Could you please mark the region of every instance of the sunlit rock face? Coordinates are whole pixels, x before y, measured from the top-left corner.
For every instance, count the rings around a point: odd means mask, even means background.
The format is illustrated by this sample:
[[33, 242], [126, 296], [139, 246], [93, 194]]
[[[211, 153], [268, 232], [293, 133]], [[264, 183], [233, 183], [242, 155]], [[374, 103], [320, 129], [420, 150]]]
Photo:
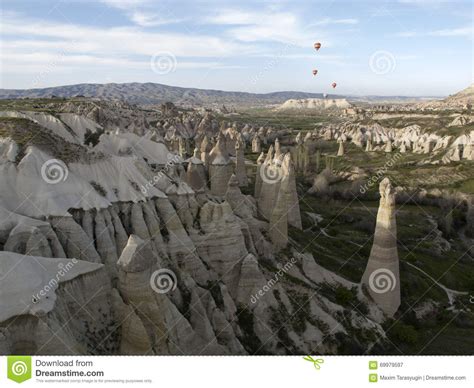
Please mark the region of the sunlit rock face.
[[218, 196], [224, 196], [227, 189], [227, 185], [230, 178], [233, 173], [234, 168], [226, 148], [225, 138], [221, 133], [216, 144], [210, 153], [210, 158], [209, 171], [211, 186], [211, 194]]
[[388, 178], [384, 178], [380, 184], [379, 189], [381, 198], [378, 211], [373, 244], [367, 266], [362, 278], [362, 282], [366, 287], [373, 300], [377, 303], [387, 316], [392, 317], [398, 309], [400, 305], [400, 286], [399, 263], [397, 244], [397, 232], [395, 212], [395, 191]]
[[258, 209], [261, 215], [266, 219], [270, 221], [270, 233], [272, 242], [279, 249], [283, 248], [287, 245], [288, 237], [288, 225], [301, 229], [301, 219], [298, 196], [296, 188], [296, 180], [294, 168], [290, 152], [283, 155], [281, 152], [279, 142], [275, 141], [277, 153], [273, 154], [273, 146], [270, 147], [266, 157], [263, 163], [259, 157], [257, 172], [256, 190]]

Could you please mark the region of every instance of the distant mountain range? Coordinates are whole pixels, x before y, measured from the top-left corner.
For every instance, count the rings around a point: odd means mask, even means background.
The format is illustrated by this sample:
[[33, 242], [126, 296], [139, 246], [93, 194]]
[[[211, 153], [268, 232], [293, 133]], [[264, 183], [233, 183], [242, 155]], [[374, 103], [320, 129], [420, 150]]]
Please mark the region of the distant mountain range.
[[[284, 91], [261, 94], [255, 93], [225, 91], [178, 87], [154, 83], [109, 83], [107, 84], [81, 84], [35, 89], [0, 89], [0, 99], [33, 98], [49, 98], [53, 96], [70, 98], [80, 96], [107, 99], [119, 99], [130, 103], [146, 105], [157, 104], [169, 101], [182, 106], [205, 106], [220, 105], [254, 106], [272, 104], [280, 104], [290, 99], [323, 98], [323, 93], [311, 93], [292, 91]], [[346, 98], [351, 101], [372, 102], [402, 102], [419, 101], [426, 98], [395, 96], [391, 97], [371, 96], [357, 97], [331, 94], [326, 98]]]

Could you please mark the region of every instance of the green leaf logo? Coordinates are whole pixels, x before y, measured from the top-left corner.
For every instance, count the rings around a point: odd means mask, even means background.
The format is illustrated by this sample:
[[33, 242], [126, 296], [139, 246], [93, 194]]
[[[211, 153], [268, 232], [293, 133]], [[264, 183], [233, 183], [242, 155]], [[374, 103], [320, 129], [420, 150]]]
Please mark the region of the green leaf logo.
[[7, 367], [8, 367], [7, 378], [18, 383], [21, 383], [27, 380], [31, 379], [31, 356], [8, 356]]

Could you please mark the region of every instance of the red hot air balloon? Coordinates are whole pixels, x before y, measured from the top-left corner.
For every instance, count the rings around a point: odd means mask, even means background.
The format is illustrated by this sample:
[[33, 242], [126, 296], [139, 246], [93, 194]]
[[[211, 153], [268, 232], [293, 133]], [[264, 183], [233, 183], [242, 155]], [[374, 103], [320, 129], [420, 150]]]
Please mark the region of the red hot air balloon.
[[337, 84], [336, 82], [333, 82], [332, 85], [333, 88], [336, 88]]
[[313, 77], [314, 76], [319, 72], [317, 71], [319, 70], [316, 69], [312, 70]]
[[319, 50], [321, 46], [321, 43], [320, 42], [316, 42], [314, 45], [314, 48], [317, 50]]

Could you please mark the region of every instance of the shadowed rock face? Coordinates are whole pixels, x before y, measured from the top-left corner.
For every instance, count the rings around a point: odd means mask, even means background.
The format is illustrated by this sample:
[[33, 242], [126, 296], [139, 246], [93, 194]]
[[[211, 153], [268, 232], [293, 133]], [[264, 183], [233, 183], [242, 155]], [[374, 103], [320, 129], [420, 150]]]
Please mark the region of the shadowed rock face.
[[197, 148], [195, 148], [193, 156], [188, 161], [188, 166], [186, 176], [186, 181], [194, 191], [199, 192], [207, 190], [207, 182], [206, 169], [203, 162], [199, 158], [199, 153]]
[[246, 173], [245, 164], [245, 158], [244, 153], [245, 145], [242, 141], [237, 141], [235, 145], [236, 162], [235, 169], [235, 173], [239, 183], [240, 188], [241, 187], [245, 187], [248, 185], [248, 181]]
[[374, 240], [369, 259], [366, 269], [362, 278], [362, 282], [367, 288], [370, 295], [388, 317], [392, 317], [400, 306], [400, 288], [399, 261], [397, 247], [397, 233], [395, 213], [395, 191], [387, 177], [380, 184], [379, 189], [381, 197], [377, 217]]

